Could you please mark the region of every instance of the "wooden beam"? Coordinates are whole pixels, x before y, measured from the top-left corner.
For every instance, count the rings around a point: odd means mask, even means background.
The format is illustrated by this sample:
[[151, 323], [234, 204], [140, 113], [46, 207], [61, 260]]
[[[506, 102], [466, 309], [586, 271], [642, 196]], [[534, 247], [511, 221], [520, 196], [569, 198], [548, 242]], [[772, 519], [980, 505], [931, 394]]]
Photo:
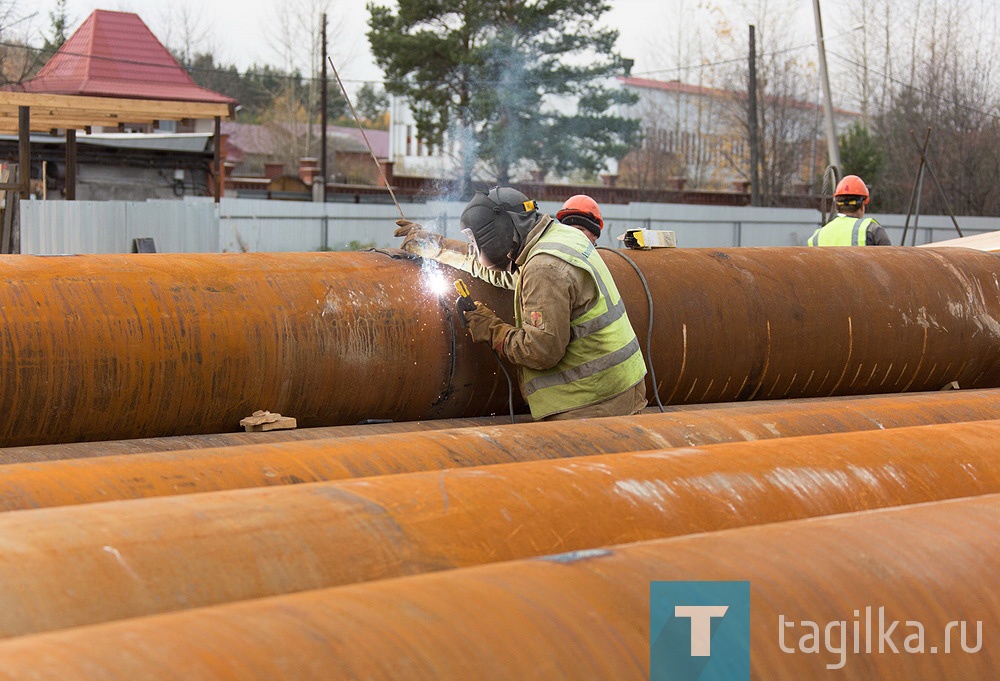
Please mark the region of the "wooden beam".
[[104, 111], [118, 113], [123, 119], [133, 115], [164, 119], [196, 118], [203, 119], [210, 119], [216, 116], [229, 118], [231, 106], [227, 103], [188, 102], [173, 100], [156, 100], [45, 94], [35, 93], [0, 92], [0, 107], [24, 106], [39, 107], [47, 107], [67, 112], [78, 110]]
[[[51, 118], [37, 119], [32, 112], [30, 126], [31, 132], [48, 132], [54, 129], [58, 130], [73, 129], [81, 130], [89, 127], [104, 127], [117, 128], [122, 121], [115, 119], [107, 119], [103, 120], [90, 118], [85, 119]], [[19, 130], [18, 119], [4, 119], [0, 118], [0, 133], [13, 133]], [[141, 124], [151, 124], [152, 119], [129, 120], [128, 123]]]

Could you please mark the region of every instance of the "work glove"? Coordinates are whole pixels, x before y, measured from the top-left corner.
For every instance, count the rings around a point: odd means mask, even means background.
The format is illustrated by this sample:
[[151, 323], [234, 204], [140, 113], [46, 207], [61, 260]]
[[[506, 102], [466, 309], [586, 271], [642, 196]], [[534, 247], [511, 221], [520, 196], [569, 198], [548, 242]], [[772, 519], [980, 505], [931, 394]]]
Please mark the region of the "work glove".
[[475, 309], [464, 312], [471, 338], [476, 342], [488, 342], [492, 348], [498, 352], [502, 351], [507, 335], [514, 327], [504, 322], [488, 307], [477, 300]]
[[393, 235], [397, 237], [405, 237], [400, 247], [407, 252], [420, 257], [429, 258], [435, 258], [442, 252], [441, 236], [427, 231], [420, 224], [404, 219], [396, 220], [397, 228]]

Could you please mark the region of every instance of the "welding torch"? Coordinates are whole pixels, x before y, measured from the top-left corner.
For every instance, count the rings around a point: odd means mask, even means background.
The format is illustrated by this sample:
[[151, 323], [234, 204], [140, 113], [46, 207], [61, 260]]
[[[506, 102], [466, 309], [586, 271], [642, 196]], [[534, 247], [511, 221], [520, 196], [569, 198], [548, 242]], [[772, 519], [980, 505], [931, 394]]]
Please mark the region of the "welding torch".
[[454, 283], [459, 295], [456, 301], [456, 308], [460, 311], [463, 327], [467, 327], [468, 323], [465, 316], [465, 312], [476, 310], [476, 306], [471, 296], [471, 293], [464, 281], [458, 278]]

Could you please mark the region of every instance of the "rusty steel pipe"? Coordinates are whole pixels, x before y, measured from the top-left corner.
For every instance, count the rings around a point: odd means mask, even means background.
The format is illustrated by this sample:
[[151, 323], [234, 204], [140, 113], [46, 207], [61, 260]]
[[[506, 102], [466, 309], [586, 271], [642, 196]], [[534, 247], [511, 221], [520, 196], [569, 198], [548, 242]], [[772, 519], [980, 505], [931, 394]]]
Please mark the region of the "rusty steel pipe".
[[[1000, 379], [1000, 355], [995, 351], [1000, 338], [1000, 262], [994, 254], [955, 249], [841, 248], [738, 248], [730, 249], [668, 249], [626, 252], [647, 276], [655, 303], [653, 354], [661, 399], [668, 404], [937, 390], [955, 380], [962, 388], [995, 387]], [[643, 340], [648, 318], [637, 274], [612, 253], [604, 256], [627, 302], [629, 315]]]
[[442, 430], [172, 452], [161, 452], [0, 466], [0, 511], [299, 483], [472, 466], [783, 437], [989, 419], [1000, 416], [1000, 389], [817, 400], [777, 401], [627, 417]]
[[[354, 437], [510, 424], [510, 417], [496, 416], [443, 419], [304, 428], [258, 432], [232, 432], [102, 441], [90, 441], [16, 447], [0, 447], [0, 464], [25, 463], [155, 452], [216, 448], [347, 437]], [[988, 389], [949, 394], [936, 391], [927, 393], [899, 394], [888, 399], [901, 398], [904, 411], [919, 408], [926, 411], [926, 415], [909, 414], [901, 418], [894, 412], [887, 425], [871, 420], [874, 427], [895, 427], [933, 423], [991, 419], [996, 413], [992, 406], [1000, 406]], [[761, 403], [724, 403], [673, 405], [664, 407], [665, 412], [702, 411], [708, 409], [728, 409], [734, 415], [741, 414], [765, 417], [778, 413], [797, 413], [803, 409], [835, 408], [838, 401], [872, 400], [871, 406], [880, 410], [888, 407], [883, 395], [862, 395], [816, 398], [776, 399]], [[515, 416], [517, 424], [533, 422], [529, 414], [520, 414]], [[751, 427], [755, 438], [765, 438], [774, 433], [759, 433], [759, 423]], [[831, 433], [856, 428], [852, 425], [845, 428], [834, 422], [830, 428]], [[797, 429], [783, 431], [782, 435], [809, 434]], [[732, 437], [712, 436], [711, 442], [730, 441]], [[662, 413], [655, 407], [647, 407], [642, 414]], [[708, 444], [700, 440], [689, 444]], [[937, 409], [949, 405], [942, 413]]]
[[[130, 681], [137, 679], [316, 681], [330, 679], [411, 680], [608, 679], [649, 679], [650, 581], [749, 580], [751, 592], [750, 629], [751, 678], [910, 681], [914, 679], [994, 680], [1000, 661], [995, 644], [1000, 598], [1000, 495], [987, 496], [696, 535], [316, 591], [0, 641], [0, 679], [11, 681]], [[799, 648], [807, 622], [820, 623], [819, 646], [827, 623], [844, 622], [844, 633], [831, 635], [821, 653], [808, 654]], [[888, 639], [900, 654], [879, 654], [879, 607], [886, 622], [898, 622]], [[915, 630], [916, 621], [926, 635], [922, 653], [904, 652]], [[958, 628], [948, 629], [950, 620], [968, 623], [966, 640]], [[835, 650], [846, 640], [843, 659]], [[796, 626], [780, 628], [781, 617]], [[944, 654], [946, 636], [952, 652]]]
[[1000, 422], [980, 422], [715, 445], [711, 447], [522, 463], [314, 484], [189, 495], [0, 514], [0, 637], [349, 583], [689, 533], [1000, 491], [1000, 468], [995, 443], [1000, 434]]
[[[355, 423], [366, 418], [419, 419], [482, 415], [505, 410], [506, 386], [487, 348], [471, 343], [455, 319], [448, 281], [459, 273], [443, 268], [443, 294], [429, 293], [419, 264], [378, 253], [318, 253], [314, 254], [170, 254], [0, 258], [6, 277], [0, 304], [4, 333], [0, 375], [14, 378], [0, 383], [0, 411], [8, 415], [0, 429], [0, 443], [5, 446], [227, 431], [255, 409], [264, 408], [298, 418], [303, 427]], [[664, 402], [687, 403], [929, 390], [957, 381], [964, 388], [1000, 387], [1000, 356], [994, 351], [1000, 332], [1000, 286], [994, 254], [960, 249], [745, 249], [671, 249], [627, 253], [647, 276], [656, 310], [651, 358]], [[641, 340], [648, 326], [647, 299], [636, 274], [618, 254], [605, 253]], [[512, 306], [509, 293], [473, 281], [475, 295], [509, 318]]]
[[[184, 450], [234, 447], [348, 437], [353, 437], [510, 424], [510, 418], [503, 416], [440, 419], [291, 429], [260, 432], [232, 432], [102, 441], [92, 441], [0, 448], [0, 464], [52, 461], [79, 458], [101, 457], [151, 452], [168, 452]], [[530, 415], [522, 414], [515, 417], [518, 423], [532, 422]]]
[[[301, 427], [349, 424], [372, 418], [390, 418], [397, 421], [482, 415], [507, 411], [507, 385], [488, 348], [474, 345], [452, 316], [454, 289], [442, 278], [445, 295], [429, 292], [419, 264], [375, 253], [177, 254], [0, 257], [4, 275], [0, 306], [3, 334], [0, 355], [0, 407], [7, 415], [0, 426], [0, 443], [5, 446], [219, 432], [236, 429], [240, 419], [261, 408], [295, 417]], [[476, 296], [498, 308], [510, 307], [507, 293], [472, 281]]]

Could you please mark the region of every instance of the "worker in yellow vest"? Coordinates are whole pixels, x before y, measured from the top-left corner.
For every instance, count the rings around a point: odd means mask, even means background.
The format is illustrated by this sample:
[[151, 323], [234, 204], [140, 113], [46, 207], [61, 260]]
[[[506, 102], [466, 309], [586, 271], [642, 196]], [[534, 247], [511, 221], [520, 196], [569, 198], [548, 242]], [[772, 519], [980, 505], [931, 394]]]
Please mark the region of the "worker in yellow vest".
[[869, 191], [865, 183], [857, 175], [847, 175], [837, 185], [834, 196], [838, 211], [838, 216], [821, 228], [817, 229], [807, 242], [809, 246], [892, 246], [891, 242], [883, 227], [872, 218], [865, 218], [866, 207], [870, 199]]
[[557, 214], [558, 220], [537, 211], [537, 203], [511, 187], [495, 187], [487, 193], [478, 192], [461, 213], [461, 227], [472, 243], [453, 240], [425, 231], [418, 224], [399, 219], [396, 236], [404, 236], [403, 250], [456, 267], [493, 284], [514, 290], [515, 325], [507, 324], [482, 303], [465, 313], [473, 340], [489, 343], [497, 353], [520, 368], [520, 387], [534, 418], [547, 420], [635, 414], [645, 407], [645, 363], [620, 294], [595, 244], [603, 226], [599, 207], [590, 197], [579, 195], [571, 198]]

